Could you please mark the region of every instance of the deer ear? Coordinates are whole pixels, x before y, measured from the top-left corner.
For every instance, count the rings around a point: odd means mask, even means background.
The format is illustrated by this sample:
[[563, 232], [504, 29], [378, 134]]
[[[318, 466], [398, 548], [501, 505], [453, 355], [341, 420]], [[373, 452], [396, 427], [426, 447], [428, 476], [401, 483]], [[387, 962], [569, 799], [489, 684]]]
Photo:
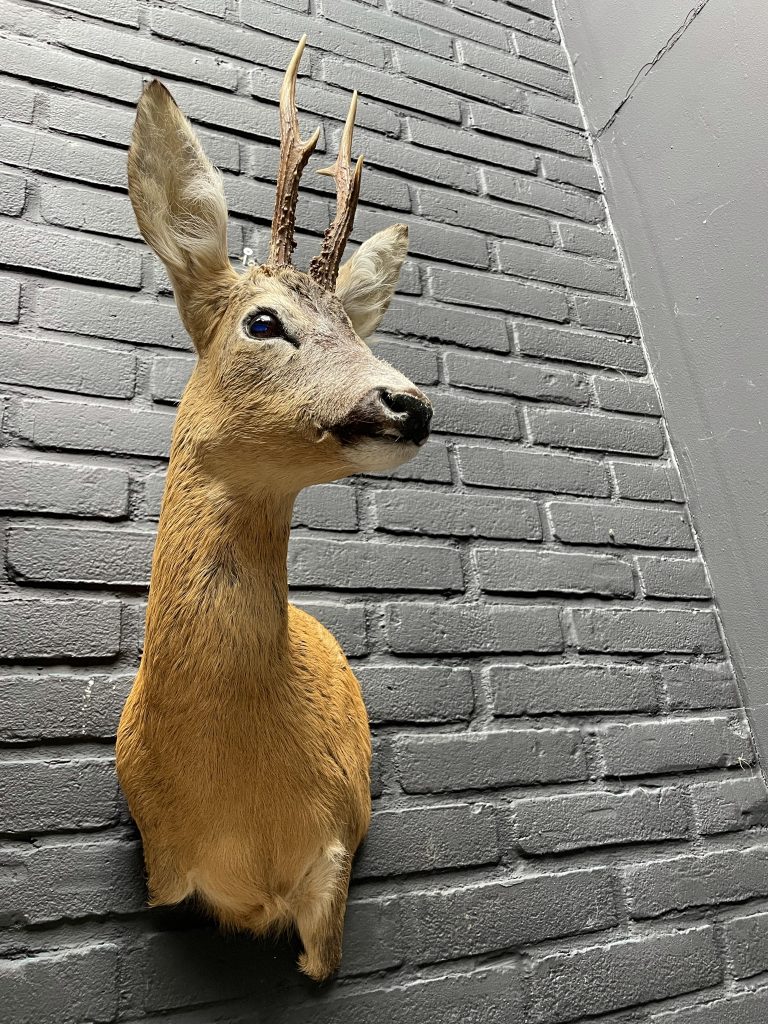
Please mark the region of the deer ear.
[[396, 224], [377, 233], [365, 242], [350, 260], [341, 267], [337, 280], [336, 291], [357, 334], [364, 339], [369, 337], [377, 327], [389, 305], [395, 290], [402, 265], [407, 254], [408, 230], [404, 224]]
[[174, 289], [177, 305], [185, 326], [198, 347], [204, 345], [216, 316], [217, 296], [220, 303], [225, 287], [238, 277], [230, 264], [227, 251], [227, 207], [220, 175], [207, 158], [194, 131], [165, 87], [155, 80], [145, 88], [139, 102], [128, 160], [129, 194], [141, 233], [166, 267]]

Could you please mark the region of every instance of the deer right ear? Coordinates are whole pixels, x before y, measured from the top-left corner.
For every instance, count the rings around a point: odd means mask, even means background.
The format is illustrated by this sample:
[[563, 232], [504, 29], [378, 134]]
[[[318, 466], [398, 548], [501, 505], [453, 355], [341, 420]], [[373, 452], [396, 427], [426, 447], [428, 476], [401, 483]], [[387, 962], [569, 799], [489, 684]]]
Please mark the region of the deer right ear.
[[156, 80], [146, 86], [139, 102], [128, 160], [129, 194], [141, 234], [167, 268], [182, 321], [199, 349], [205, 346], [216, 318], [216, 306], [228, 284], [238, 278], [230, 264], [227, 251], [227, 207], [220, 175], [207, 158], [194, 131], [165, 87]]
[[357, 334], [364, 339], [368, 338], [377, 327], [386, 312], [396, 288], [401, 268], [407, 254], [408, 230], [404, 224], [396, 224], [377, 233], [365, 242], [350, 260], [341, 267], [335, 289]]

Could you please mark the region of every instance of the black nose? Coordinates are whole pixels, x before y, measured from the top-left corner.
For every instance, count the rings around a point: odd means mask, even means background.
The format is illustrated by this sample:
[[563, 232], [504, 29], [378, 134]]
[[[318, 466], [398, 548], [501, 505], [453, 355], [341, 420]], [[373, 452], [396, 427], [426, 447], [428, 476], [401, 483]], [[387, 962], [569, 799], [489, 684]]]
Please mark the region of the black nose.
[[382, 388], [379, 393], [380, 401], [388, 411], [391, 418], [395, 420], [398, 429], [404, 440], [420, 444], [428, 438], [432, 412], [432, 407], [425, 399], [406, 392], [393, 392]]

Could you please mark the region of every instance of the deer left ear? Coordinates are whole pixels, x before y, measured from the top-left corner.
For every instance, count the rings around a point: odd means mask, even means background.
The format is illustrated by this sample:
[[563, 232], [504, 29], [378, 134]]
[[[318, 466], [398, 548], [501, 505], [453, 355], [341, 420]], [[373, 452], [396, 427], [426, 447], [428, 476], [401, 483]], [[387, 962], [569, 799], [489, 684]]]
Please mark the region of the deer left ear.
[[404, 224], [396, 224], [375, 234], [363, 244], [353, 257], [340, 268], [336, 288], [336, 295], [341, 301], [356, 333], [363, 339], [368, 338], [375, 330], [386, 312], [395, 290], [402, 265], [407, 254], [408, 230]]

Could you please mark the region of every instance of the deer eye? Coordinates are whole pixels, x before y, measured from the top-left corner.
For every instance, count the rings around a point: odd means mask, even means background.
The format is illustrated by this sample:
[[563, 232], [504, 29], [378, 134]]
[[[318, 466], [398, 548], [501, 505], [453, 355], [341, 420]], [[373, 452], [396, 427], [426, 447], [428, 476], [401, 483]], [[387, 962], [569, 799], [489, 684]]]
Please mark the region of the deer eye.
[[272, 313], [261, 312], [251, 315], [244, 323], [244, 329], [247, 335], [256, 340], [267, 340], [286, 337], [282, 324]]

